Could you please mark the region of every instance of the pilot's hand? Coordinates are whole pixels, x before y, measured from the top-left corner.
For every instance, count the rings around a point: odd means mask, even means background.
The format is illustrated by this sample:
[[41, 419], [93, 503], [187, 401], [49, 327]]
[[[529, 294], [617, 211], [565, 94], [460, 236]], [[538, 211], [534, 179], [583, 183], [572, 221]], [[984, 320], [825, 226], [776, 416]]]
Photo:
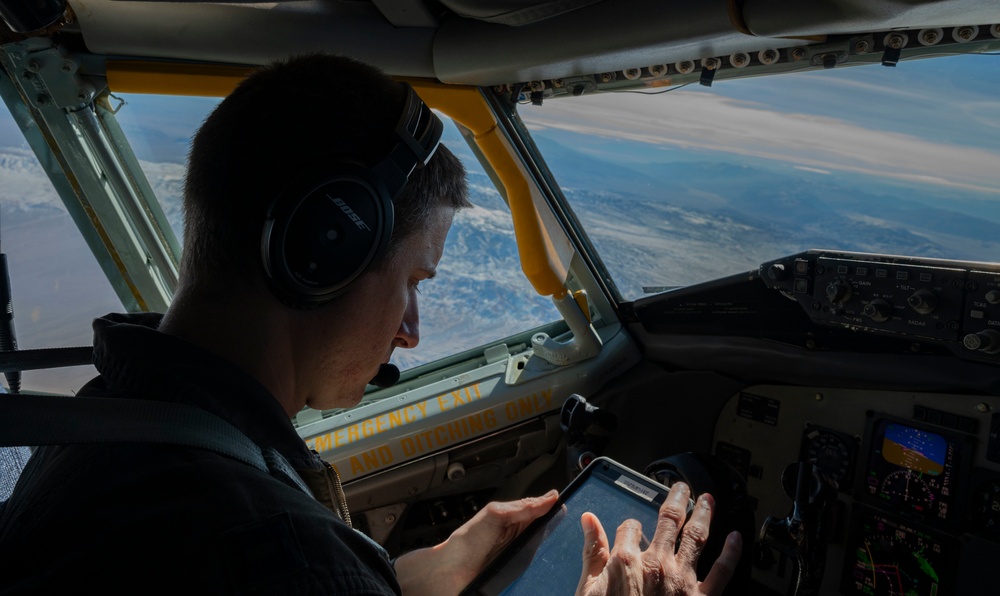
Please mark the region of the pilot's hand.
[[526, 498], [509, 502], [490, 502], [472, 518], [453, 532], [446, 541], [434, 547], [410, 552], [396, 560], [395, 567], [398, 580], [404, 595], [423, 594], [456, 595], [469, 584], [491, 560], [533, 521], [547, 512], [557, 500], [558, 492], [553, 490], [543, 496]]
[[691, 491], [684, 483], [675, 483], [660, 511], [655, 533], [646, 551], [640, 549], [641, 526], [637, 520], [626, 520], [617, 530], [614, 549], [610, 549], [607, 536], [597, 517], [589, 512], [583, 514], [581, 521], [584, 533], [583, 571], [576, 593], [581, 596], [654, 594], [661, 595], [694, 595], [719, 596], [732, 576], [740, 557], [742, 541], [738, 532], [731, 533], [726, 540], [723, 550], [704, 581], [699, 582], [696, 575], [697, 562], [707, 539], [714, 501], [710, 495], [704, 494], [697, 501], [690, 518], [685, 525], [686, 513]]

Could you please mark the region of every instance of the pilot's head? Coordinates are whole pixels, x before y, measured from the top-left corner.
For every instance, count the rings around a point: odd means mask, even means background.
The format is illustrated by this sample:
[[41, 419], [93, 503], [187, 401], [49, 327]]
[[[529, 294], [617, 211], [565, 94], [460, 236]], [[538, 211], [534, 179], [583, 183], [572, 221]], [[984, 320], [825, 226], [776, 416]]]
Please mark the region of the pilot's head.
[[[184, 270], [197, 277], [204, 271], [216, 278], [237, 274], [249, 277], [260, 272], [262, 231], [268, 208], [277, 197], [298, 180], [342, 171], [344, 162], [370, 166], [384, 158], [399, 141], [394, 132], [407, 98], [406, 88], [373, 67], [344, 57], [317, 54], [299, 57], [260, 68], [247, 78], [210, 114], [192, 141], [185, 187], [185, 231]], [[426, 167], [417, 167], [394, 201], [393, 238], [400, 238], [419, 228], [432, 206], [439, 204], [460, 208], [468, 205], [464, 167], [444, 146], [439, 146]]]
[[[294, 362], [323, 373], [296, 380], [295, 392], [316, 408], [352, 405], [394, 347], [414, 347], [419, 339], [416, 285], [434, 274], [454, 212], [468, 205], [464, 167], [438, 140], [441, 125], [410, 89], [369, 66], [344, 57], [309, 55], [265, 66], [248, 77], [208, 117], [192, 141], [185, 190], [185, 233], [180, 288], [189, 295], [225, 292], [233, 288], [267, 296], [264, 302], [287, 318]], [[327, 387], [331, 373], [337, 375], [341, 389]]]

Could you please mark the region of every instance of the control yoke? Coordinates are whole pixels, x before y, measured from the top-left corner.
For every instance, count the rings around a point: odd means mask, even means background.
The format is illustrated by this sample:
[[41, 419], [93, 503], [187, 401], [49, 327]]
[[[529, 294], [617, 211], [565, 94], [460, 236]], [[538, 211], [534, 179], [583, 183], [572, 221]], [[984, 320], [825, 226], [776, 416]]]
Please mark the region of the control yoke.
[[781, 519], [770, 516], [764, 522], [759, 536], [763, 547], [771, 547], [795, 560], [797, 573], [796, 581], [788, 588], [790, 596], [811, 596], [819, 594], [825, 566], [826, 551], [832, 520], [833, 505], [836, 501], [837, 483], [826, 476], [817, 466], [807, 462], [797, 462], [789, 465], [782, 474], [782, 483], [786, 492], [793, 501], [792, 511], [787, 518]]

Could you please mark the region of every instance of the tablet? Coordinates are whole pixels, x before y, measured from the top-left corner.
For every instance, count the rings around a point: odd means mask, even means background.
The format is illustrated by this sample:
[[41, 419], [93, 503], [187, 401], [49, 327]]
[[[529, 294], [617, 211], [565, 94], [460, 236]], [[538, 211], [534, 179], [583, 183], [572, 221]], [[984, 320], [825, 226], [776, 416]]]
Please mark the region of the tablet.
[[602, 523], [612, 547], [618, 525], [628, 519], [637, 519], [643, 527], [640, 548], [646, 549], [656, 528], [659, 510], [670, 489], [610, 459], [602, 457], [594, 460], [562, 493], [550, 512], [532, 524], [462, 592], [468, 595], [564, 594], [574, 592], [581, 576], [584, 539], [580, 518], [587, 511], [594, 513]]

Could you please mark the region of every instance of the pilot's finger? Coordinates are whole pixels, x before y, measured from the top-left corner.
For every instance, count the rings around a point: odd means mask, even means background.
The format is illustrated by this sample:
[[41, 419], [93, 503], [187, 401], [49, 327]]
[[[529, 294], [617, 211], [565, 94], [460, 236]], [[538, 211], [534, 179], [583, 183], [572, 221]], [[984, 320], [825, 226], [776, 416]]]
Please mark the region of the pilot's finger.
[[698, 559], [708, 538], [711, 519], [714, 506], [714, 499], [707, 493], [700, 496], [695, 505], [690, 518], [683, 528], [679, 545], [677, 550], [676, 559], [677, 564], [683, 567], [696, 568]]
[[685, 522], [690, 495], [690, 489], [684, 482], [678, 482], [672, 485], [664, 504], [660, 507], [656, 531], [650, 544], [649, 550], [655, 553], [663, 561], [668, 561], [673, 557], [676, 545], [676, 540], [681, 528]]
[[515, 501], [491, 502], [483, 510], [489, 510], [483, 515], [494, 518], [505, 525], [529, 523], [547, 512], [555, 502], [559, 493], [554, 489], [538, 497], [527, 497]]
[[728, 535], [721, 554], [704, 580], [701, 584], [702, 592], [707, 596], [716, 596], [720, 595], [734, 573], [740, 558], [742, 550], [742, 538], [739, 532], [734, 531]]
[[592, 512], [584, 512], [581, 517], [581, 524], [584, 535], [584, 544], [582, 556], [583, 568], [580, 583], [581, 588], [588, 582], [601, 575], [608, 562], [609, 554], [609, 548], [607, 536], [598, 518]]
[[618, 528], [614, 544], [607, 562], [608, 582], [608, 592], [616, 594], [631, 594], [636, 592], [631, 588], [636, 585], [642, 586], [643, 576], [642, 553], [639, 544], [642, 532], [640, 522], [634, 519], [627, 519]]

